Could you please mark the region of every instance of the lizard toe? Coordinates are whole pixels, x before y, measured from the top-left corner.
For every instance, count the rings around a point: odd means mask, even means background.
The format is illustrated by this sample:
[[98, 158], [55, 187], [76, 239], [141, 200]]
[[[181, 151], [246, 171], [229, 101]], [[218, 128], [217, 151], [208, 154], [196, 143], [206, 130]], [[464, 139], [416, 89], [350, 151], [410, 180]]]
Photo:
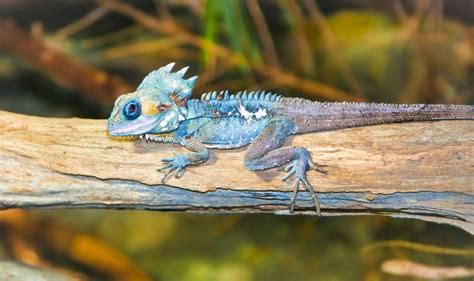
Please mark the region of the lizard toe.
[[310, 158], [306, 157], [300, 157], [291, 161], [284, 169], [287, 173], [282, 180], [286, 182], [289, 178], [294, 177], [293, 186], [293, 191], [290, 202], [290, 213], [293, 213], [296, 205], [296, 199], [299, 189], [300, 183], [302, 183], [307, 191], [310, 193], [315, 210], [318, 216], [321, 216], [320, 206], [318, 198], [312, 186], [307, 179], [306, 175], [307, 169], [315, 169], [321, 172], [322, 168], [318, 165], [313, 162]]

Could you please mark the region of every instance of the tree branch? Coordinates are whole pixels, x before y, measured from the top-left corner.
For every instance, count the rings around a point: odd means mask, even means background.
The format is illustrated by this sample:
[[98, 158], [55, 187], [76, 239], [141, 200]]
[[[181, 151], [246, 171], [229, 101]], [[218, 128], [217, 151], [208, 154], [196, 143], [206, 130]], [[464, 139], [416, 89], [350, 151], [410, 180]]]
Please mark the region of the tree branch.
[[[182, 178], [169, 180], [166, 185], [160, 184], [161, 174], [155, 170], [161, 165], [160, 158], [169, 156], [173, 151], [184, 151], [177, 145], [151, 143], [108, 137], [104, 120], [66, 119], [33, 117], [0, 111], [0, 208], [23, 207], [72, 208], [80, 207], [146, 209], [210, 212], [268, 212], [287, 214], [292, 189], [280, 181], [282, 173], [276, 170], [256, 172], [247, 171], [243, 165], [244, 149], [220, 151], [214, 150], [210, 161], [200, 166], [189, 168]], [[324, 216], [332, 215], [379, 214], [407, 218], [414, 218], [454, 225], [474, 234], [474, 121], [440, 121], [436, 122], [406, 123], [366, 127], [296, 136], [290, 140], [293, 145], [308, 147], [317, 163], [328, 165], [328, 174], [308, 172], [309, 181], [317, 188]], [[301, 191], [298, 197], [298, 213], [314, 214], [309, 193]]]

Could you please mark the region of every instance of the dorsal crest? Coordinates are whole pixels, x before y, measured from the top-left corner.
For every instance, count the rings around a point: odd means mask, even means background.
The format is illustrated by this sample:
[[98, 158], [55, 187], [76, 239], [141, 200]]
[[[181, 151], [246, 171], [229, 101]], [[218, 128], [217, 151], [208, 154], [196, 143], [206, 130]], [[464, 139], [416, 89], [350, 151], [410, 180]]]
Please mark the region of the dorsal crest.
[[171, 94], [177, 94], [180, 99], [186, 99], [191, 96], [193, 87], [197, 77], [197, 75], [187, 79], [182, 78], [188, 69], [188, 67], [185, 67], [180, 70], [176, 72], [171, 72], [172, 68], [173, 68], [175, 64], [174, 62], [153, 71], [147, 75], [138, 87], [137, 91], [153, 89], [158, 89], [163, 92]]
[[201, 101], [208, 101], [217, 100], [221, 101], [234, 100], [249, 100], [270, 101], [280, 101], [284, 99], [284, 97], [270, 92], [260, 91], [251, 91], [249, 92], [245, 91], [241, 91], [236, 94], [229, 94], [228, 90], [218, 92], [216, 91], [205, 93], [201, 97]]

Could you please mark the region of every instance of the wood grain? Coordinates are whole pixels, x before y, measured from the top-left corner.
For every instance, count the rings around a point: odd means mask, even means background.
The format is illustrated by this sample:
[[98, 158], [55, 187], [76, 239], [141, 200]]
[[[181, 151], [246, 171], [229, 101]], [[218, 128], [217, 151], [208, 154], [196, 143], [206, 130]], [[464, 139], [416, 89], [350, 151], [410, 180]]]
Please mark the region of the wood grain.
[[[0, 207], [75, 207], [130, 208], [193, 211], [250, 212], [272, 212], [286, 214], [292, 189], [279, 180], [284, 174], [276, 169], [258, 172], [247, 171], [243, 165], [244, 149], [221, 151], [213, 150], [210, 161], [200, 166], [189, 168], [181, 179], [169, 179], [166, 186], [159, 184], [162, 176], [156, 169], [161, 165], [160, 158], [185, 150], [177, 145], [150, 143], [141, 140], [113, 138], [106, 133], [105, 120], [67, 119], [34, 117], [0, 111]], [[287, 143], [308, 148], [317, 162], [329, 166], [327, 175], [311, 171], [307, 174], [311, 183], [316, 187], [320, 197], [324, 215], [365, 214], [379, 213], [399, 217], [408, 217], [453, 224], [474, 234], [474, 121], [439, 121], [435, 122], [405, 123], [365, 127], [295, 136]], [[299, 213], [313, 214], [309, 195], [301, 191], [298, 199]]]

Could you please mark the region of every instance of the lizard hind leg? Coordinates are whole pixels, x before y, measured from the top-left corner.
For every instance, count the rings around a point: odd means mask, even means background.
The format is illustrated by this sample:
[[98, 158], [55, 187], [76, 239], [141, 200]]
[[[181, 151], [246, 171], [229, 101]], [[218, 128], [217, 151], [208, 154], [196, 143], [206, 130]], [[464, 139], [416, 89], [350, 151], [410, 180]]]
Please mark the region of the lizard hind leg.
[[317, 215], [321, 215], [320, 210], [319, 201], [313, 188], [308, 181], [306, 175], [307, 170], [312, 169], [322, 172], [326, 172], [321, 167], [313, 162], [307, 149], [300, 147], [281, 147], [288, 136], [292, 133], [294, 126], [292, 123], [282, 118], [274, 118], [268, 124], [247, 150], [245, 158], [245, 164], [248, 169], [253, 170], [262, 170], [281, 166], [288, 164], [285, 169], [288, 174], [282, 179], [285, 181], [294, 176], [293, 192], [290, 203], [290, 212], [294, 211], [296, 201], [296, 197], [299, 189], [300, 183], [310, 192]]

